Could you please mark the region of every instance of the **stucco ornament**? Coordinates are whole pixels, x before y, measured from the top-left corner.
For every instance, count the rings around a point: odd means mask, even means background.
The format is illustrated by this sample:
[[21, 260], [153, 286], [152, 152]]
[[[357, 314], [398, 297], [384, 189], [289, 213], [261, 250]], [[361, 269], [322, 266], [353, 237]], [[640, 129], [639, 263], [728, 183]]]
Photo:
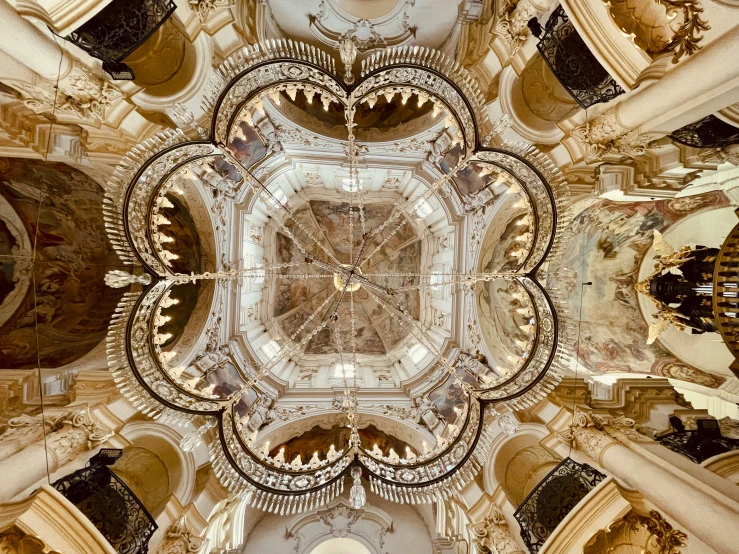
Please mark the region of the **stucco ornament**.
[[686, 546], [688, 537], [684, 532], [673, 528], [658, 511], [652, 509], [647, 516], [633, 512], [612, 522], [607, 528], [599, 531], [583, 546], [583, 554], [599, 554], [605, 552], [616, 554], [628, 554], [638, 551], [642, 554], [680, 554], [680, 547]]
[[181, 515], [167, 530], [165, 538], [153, 554], [184, 554], [197, 553], [203, 546], [204, 540], [196, 535], [188, 525], [185, 515]]
[[469, 524], [469, 529], [472, 541], [480, 554], [524, 554], [524, 550], [519, 547], [512, 535], [504, 516], [498, 507], [493, 505], [490, 512], [481, 523], [473, 524]]
[[560, 440], [581, 450], [600, 463], [601, 456], [606, 449], [616, 444], [625, 444], [630, 441], [639, 442], [651, 442], [650, 438], [638, 432], [634, 420], [623, 416], [616, 417], [599, 415], [582, 411], [578, 409], [574, 412], [572, 425], [566, 430], [557, 435]]
[[[140, 144], [118, 166], [110, 182], [104, 208], [111, 243], [124, 264], [142, 268], [151, 281], [140, 289], [125, 293], [110, 324], [107, 345], [109, 366], [122, 393], [145, 415], [182, 424], [204, 417], [209, 422], [186, 437], [184, 448], [206, 441], [215, 473], [232, 494], [248, 497], [253, 507], [273, 513], [295, 514], [325, 506], [353, 484], [353, 505], [365, 505], [364, 476], [374, 493], [392, 502], [422, 504], [461, 489], [474, 479], [492, 447], [491, 429], [482, 423], [485, 406], [498, 403], [509, 412], [532, 406], [560, 381], [572, 358], [572, 338], [563, 297], [546, 287], [545, 263], [561, 255], [570, 196], [565, 179], [549, 158], [530, 145], [505, 143], [497, 134], [508, 122], [490, 123], [480, 87], [459, 64], [426, 47], [387, 48], [365, 58], [353, 85], [341, 81], [336, 58], [320, 49], [286, 39], [245, 47], [223, 63], [204, 94], [203, 108], [212, 122], [199, 128], [185, 107], [178, 110], [182, 124], [201, 137], [190, 141], [182, 129], [164, 131]], [[459, 364], [459, 352], [434, 335], [418, 298], [444, 288], [474, 291], [467, 302], [474, 301], [477, 283], [492, 283], [496, 278], [512, 282], [523, 299], [529, 348], [514, 371], [491, 375], [479, 364]], [[493, 186], [506, 187], [526, 214], [529, 230], [516, 247], [517, 269], [496, 272], [452, 267], [432, 273], [419, 264], [437, 243], [425, 220]], [[380, 200], [362, 185], [364, 161], [374, 142], [361, 140], [360, 127], [376, 128], [375, 106], [402, 112], [410, 104], [427, 114], [417, 120], [427, 122], [406, 151], [394, 139], [382, 142], [381, 155], [418, 155], [431, 146], [431, 135], [441, 132], [448, 137], [435, 158], [433, 177], [405, 199], [399, 185]], [[278, 127], [266, 120], [290, 100], [334, 120], [342, 141], [332, 143], [345, 168], [345, 177], [332, 188], [319, 163], [299, 162], [301, 184], [310, 200], [277, 190], [271, 180], [285, 161], [276, 139]], [[188, 265], [195, 237], [175, 241], [173, 207], [184, 186], [217, 208], [212, 221], [197, 222], [221, 243], [220, 267], [196, 270]], [[298, 436], [311, 429], [310, 406], [277, 406], [288, 387], [310, 388], [327, 412], [324, 424], [349, 432], [335, 448], [292, 449], [287, 443], [267, 444], [263, 435], [272, 421]], [[189, 285], [215, 287], [211, 306], [190, 309], [199, 316], [206, 309], [212, 316], [191, 348], [183, 350], [170, 326], [176, 317], [183, 326], [201, 320], [177, 311]], [[403, 402], [362, 406], [362, 378], [373, 376], [378, 390], [394, 389], [400, 358], [427, 370]], [[230, 214], [241, 206], [257, 206], [269, 219], [258, 236], [265, 255], [227, 259], [244, 242], [256, 245], [248, 229], [234, 231]], [[363, 423], [378, 412], [405, 420], [388, 426], [389, 439], [381, 456], [373, 456], [362, 442]], [[278, 313], [263, 308], [258, 322], [254, 315], [255, 297], [266, 291], [285, 308]], [[247, 324], [264, 331], [258, 340], [225, 341], [233, 328], [248, 332]], [[346, 67], [355, 61], [355, 45], [349, 39], [339, 53]], [[242, 293], [253, 294], [247, 323], [239, 318]], [[130, 274], [110, 273], [109, 284], [124, 287], [135, 279]], [[392, 342], [371, 334], [368, 312], [379, 330], [391, 332]], [[486, 207], [473, 202], [459, 217], [474, 217]], [[461, 237], [439, 240], [445, 252], [463, 243]], [[389, 164], [377, 184], [403, 174]], [[342, 391], [339, 404], [335, 390], [320, 398], [322, 384]], [[331, 188], [331, 202], [316, 193]], [[413, 449], [404, 441], [410, 435], [418, 440]], [[283, 116], [280, 126], [298, 125]]]

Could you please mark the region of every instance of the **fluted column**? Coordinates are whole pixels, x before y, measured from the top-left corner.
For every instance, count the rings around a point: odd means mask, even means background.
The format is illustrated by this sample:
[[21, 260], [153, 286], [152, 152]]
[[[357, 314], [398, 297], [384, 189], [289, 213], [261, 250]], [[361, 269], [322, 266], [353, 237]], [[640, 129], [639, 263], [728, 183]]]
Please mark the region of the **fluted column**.
[[574, 152], [572, 146], [568, 146], [574, 162], [582, 158], [593, 160], [610, 154], [619, 155], [634, 155], [642, 153], [647, 143], [734, 103], [739, 100], [739, 64], [727, 62], [734, 59], [739, 37], [739, 24], [674, 68], [653, 84], [639, 88], [614, 107], [595, 119], [572, 130], [571, 136], [577, 138], [584, 148], [582, 152]]
[[0, 502], [8, 501], [35, 483], [58, 470], [81, 454], [89, 450], [95, 445], [105, 441], [112, 435], [90, 416], [89, 411], [85, 410], [69, 416], [64, 422], [61, 428], [49, 433], [38, 441], [8, 457], [0, 462]]
[[613, 425], [578, 411], [573, 426], [559, 437], [598, 462], [602, 467], [631, 488], [638, 490], [649, 501], [676, 521], [679, 525], [718, 552], [734, 552], [739, 542], [739, 506], [734, 502], [677, 474], [666, 468], [663, 461], [661, 465], [625, 446], [632, 439], [640, 440], [638, 434], [628, 428], [628, 422], [634, 422], [622, 418]]
[[526, 554], [526, 552], [519, 547], [510, 531], [504, 516], [497, 506], [493, 505], [490, 512], [481, 523], [473, 524], [469, 524], [469, 529], [472, 543], [475, 547], [478, 554]]
[[21, 17], [6, 0], [0, 0], [0, 20], [2, 24], [2, 32], [0, 32], [0, 49], [31, 69], [46, 79], [55, 80], [59, 74], [63, 77], [72, 69], [72, 61], [69, 55], [56, 44], [52, 38]]

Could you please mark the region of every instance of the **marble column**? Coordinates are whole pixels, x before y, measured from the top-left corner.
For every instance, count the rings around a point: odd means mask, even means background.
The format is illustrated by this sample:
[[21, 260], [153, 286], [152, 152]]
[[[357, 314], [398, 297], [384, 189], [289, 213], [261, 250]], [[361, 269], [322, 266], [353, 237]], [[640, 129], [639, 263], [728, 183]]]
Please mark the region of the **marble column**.
[[595, 161], [608, 155], [631, 156], [642, 154], [647, 144], [681, 127], [737, 102], [739, 98], [739, 64], [726, 62], [735, 58], [736, 46], [739, 42], [739, 24], [668, 72], [660, 79], [652, 84], [640, 87], [615, 106], [591, 121], [582, 124], [571, 130], [570, 134], [580, 145], [580, 151], [565, 142], [574, 161], [578, 161], [584, 157], [586, 161]]
[[594, 459], [602, 467], [629, 487], [638, 491], [657, 508], [672, 517], [681, 527], [718, 552], [734, 552], [739, 542], [739, 507], [731, 500], [671, 469], [629, 448], [630, 437], [636, 437], [636, 432], [614, 425], [605, 424], [597, 418], [578, 412], [573, 426], [559, 437]]
[[0, 461], [0, 502], [7, 502], [26, 489], [53, 473], [96, 445], [108, 439], [113, 434], [103, 429], [99, 423], [93, 420], [88, 411], [85, 410], [74, 414], [65, 419], [61, 428], [49, 433], [36, 442]]
[[2, 32], [0, 32], [0, 49], [44, 78], [51, 80], [56, 80], [58, 76], [64, 77], [72, 68], [72, 59], [51, 37], [21, 17], [6, 0], [0, 0], [0, 20], [2, 24]]
[[504, 516], [497, 506], [493, 505], [489, 513], [482, 522], [468, 525], [472, 542], [475, 547], [478, 554], [526, 554], [526, 552], [519, 547], [510, 531]]

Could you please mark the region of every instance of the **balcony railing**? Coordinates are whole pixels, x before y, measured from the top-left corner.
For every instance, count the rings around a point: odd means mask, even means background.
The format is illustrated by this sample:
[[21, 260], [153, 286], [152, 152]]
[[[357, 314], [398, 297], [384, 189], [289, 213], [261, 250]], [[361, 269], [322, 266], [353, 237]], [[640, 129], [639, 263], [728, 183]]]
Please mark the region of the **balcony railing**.
[[73, 43], [94, 57], [103, 60], [103, 69], [115, 79], [135, 79], [134, 72], [122, 61], [140, 46], [174, 13], [176, 6], [173, 0], [114, 0], [87, 22], [64, 38]]
[[567, 457], [543, 479], [513, 514], [521, 528], [521, 536], [531, 554], [537, 554], [547, 539], [573, 508], [594, 488], [607, 477], [587, 464], [580, 464]]
[[684, 145], [696, 148], [723, 148], [735, 144], [739, 144], [739, 129], [713, 115], [708, 115], [700, 120], [678, 129], [669, 135], [672, 140]]
[[75, 472], [55, 482], [52, 486], [77, 507], [93, 524], [119, 554], [146, 554], [148, 550], [148, 543], [157, 526], [152, 517], [140, 501], [122, 481], [105, 464], [113, 463], [120, 455], [120, 451], [105, 449], [92, 460], [90, 466]]
[[607, 102], [618, 95], [623, 94], [623, 90], [601, 65], [578, 34], [561, 4], [553, 11], [546, 24], [543, 35], [538, 43], [537, 48], [553, 73], [574, 99], [584, 108], [598, 103]]

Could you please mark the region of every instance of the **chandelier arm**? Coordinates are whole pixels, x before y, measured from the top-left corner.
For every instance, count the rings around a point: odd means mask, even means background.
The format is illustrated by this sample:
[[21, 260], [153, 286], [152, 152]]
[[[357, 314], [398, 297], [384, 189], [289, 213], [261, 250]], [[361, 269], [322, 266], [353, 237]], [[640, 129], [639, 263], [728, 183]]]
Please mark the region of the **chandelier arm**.
[[356, 426], [356, 398], [349, 389], [344, 362], [342, 341], [336, 319], [333, 322], [333, 329], [338, 351], [345, 397], [346, 399], [346, 409], [348, 422], [348, 426], [351, 432], [349, 446], [354, 449], [360, 447], [357, 441], [358, 433]]
[[306, 325], [314, 319], [316, 315], [322, 311], [323, 309], [338, 292], [338, 290], [333, 291], [322, 303], [301, 325], [294, 333], [290, 336], [291, 340], [295, 340], [299, 333], [304, 329]]
[[[337, 264], [340, 263], [333, 253], [324, 246], [311, 232], [306, 229], [304, 225], [294, 218], [290, 210], [271, 193], [268, 188], [237, 160], [226, 146], [221, 143], [217, 145], [220, 151], [246, 180], [250, 183], [252, 190], [254, 190], [254, 182], [261, 190], [260, 198], [269, 211], [273, 213], [274, 218], [291, 239], [296, 245], [303, 255], [308, 256], [306, 248], [289, 230], [281, 219], [272, 209], [278, 207], [284, 211], [288, 218], [294, 222], [298, 228], [302, 230], [323, 252]], [[268, 196], [268, 200], [264, 200], [263, 196]]]
[[[394, 213], [382, 224], [369, 233], [370, 243], [412, 205], [428, 199], [452, 178], [469, 162], [472, 156], [468, 155], [461, 159], [452, 170], [444, 175], [435, 182], [419, 197], [413, 201], [409, 199], [398, 207]], [[371, 254], [361, 262], [360, 266], [366, 264], [382, 247], [388, 240], [389, 240], [388, 236], [379, 246], [373, 250]], [[404, 219], [393, 231], [390, 236], [393, 236], [401, 226], [408, 221]]]
[[351, 102], [345, 109], [345, 115], [348, 134], [349, 179], [352, 190], [350, 192], [349, 215], [349, 245], [350, 251], [349, 260], [353, 260], [354, 238], [354, 226], [352, 213], [353, 209], [354, 197], [352, 193], [355, 189], [359, 193], [359, 180], [355, 178], [356, 162], [355, 138], [353, 130], [354, 126], [354, 120], [355, 108]]
[[[395, 301], [398, 306], [391, 306], [391, 305], [368, 290], [368, 293], [378, 304], [384, 310], [406, 330], [410, 332], [421, 343], [426, 342], [429, 348], [435, 355], [437, 360], [441, 362], [448, 374], [456, 378], [460, 386], [465, 392], [474, 397], [478, 397], [473, 388], [465, 381], [460, 377], [456, 370], [447, 359], [426, 336], [422, 329], [418, 329], [418, 322], [403, 308]], [[410, 321], [414, 328], [410, 328], [403, 323], [393, 311], [394, 309], [404, 315]]]

